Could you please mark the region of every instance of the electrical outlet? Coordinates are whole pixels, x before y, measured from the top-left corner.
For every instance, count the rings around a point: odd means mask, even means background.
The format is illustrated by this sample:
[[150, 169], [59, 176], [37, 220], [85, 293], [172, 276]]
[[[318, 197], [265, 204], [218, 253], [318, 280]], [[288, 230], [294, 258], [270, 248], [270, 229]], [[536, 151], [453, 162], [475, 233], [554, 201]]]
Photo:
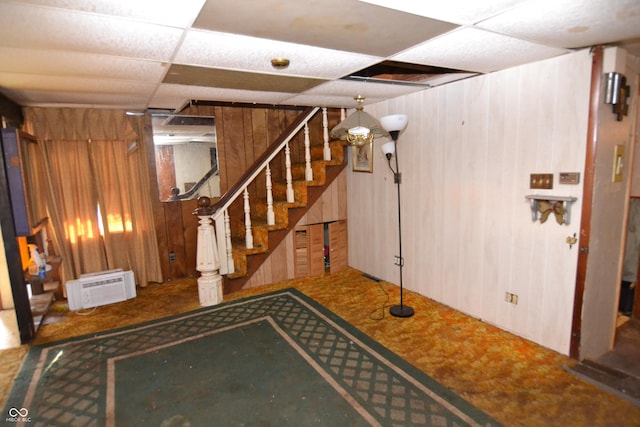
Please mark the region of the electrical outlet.
[[394, 265], [398, 266], [402, 266], [403, 264], [403, 259], [399, 256], [394, 256]]
[[514, 304], [518, 304], [518, 295], [513, 293], [507, 292], [505, 294], [505, 301]]
[[170, 252], [169, 255], [169, 263], [175, 263], [176, 261], [176, 256], [174, 252]]

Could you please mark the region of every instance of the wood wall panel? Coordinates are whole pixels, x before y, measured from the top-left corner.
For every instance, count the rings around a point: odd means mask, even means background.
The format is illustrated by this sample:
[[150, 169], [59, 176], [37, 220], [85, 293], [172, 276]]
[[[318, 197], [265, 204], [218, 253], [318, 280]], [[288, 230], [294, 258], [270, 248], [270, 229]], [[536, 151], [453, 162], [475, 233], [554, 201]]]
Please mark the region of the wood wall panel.
[[[229, 183], [229, 179], [226, 173], [226, 166], [229, 162], [225, 151], [219, 143], [217, 146], [217, 151], [219, 167], [221, 195], [233, 184]], [[223, 141], [226, 139], [225, 136], [224, 127], [216, 124], [216, 136], [217, 140]], [[217, 123], [218, 118], [223, 117], [223, 108], [218, 106], [213, 108], [213, 113]], [[211, 108], [201, 108], [206, 111]], [[195, 113], [198, 114], [197, 110]]]
[[189, 200], [187, 201], [181, 202], [183, 225], [185, 260], [185, 265], [184, 269], [186, 277], [192, 277], [199, 276], [200, 273], [196, 270], [197, 238], [198, 218], [193, 213], [197, 207], [197, 200]]
[[[552, 218], [544, 224], [531, 222], [531, 213], [525, 195], [541, 191], [529, 189], [529, 173], [554, 173], [572, 171], [584, 173], [586, 126], [588, 114], [590, 60], [588, 50], [465, 80], [368, 106], [366, 111], [376, 117], [397, 113], [407, 113], [410, 122], [398, 141], [398, 158], [402, 175], [403, 285], [407, 288], [562, 353], [568, 354], [578, 248], [568, 249], [566, 236], [579, 233], [580, 201], [572, 205], [572, 224], [559, 226]], [[347, 171], [349, 202], [348, 228], [349, 238], [349, 265], [395, 284], [399, 281], [398, 267], [392, 262], [398, 251], [396, 188], [376, 140], [373, 175]], [[581, 196], [582, 185], [557, 185], [548, 194]], [[505, 302], [505, 291], [519, 294], [518, 305]]]
[[[166, 231], [169, 254], [175, 255], [175, 262], [169, 264], [171, 278], [175, 278], [186, 277], [186, 253], [185, 248], [184, 227], [188, 224], [184, 219], [189, 220], [192, 218], [183, 218], [182, 202], [164, 202], [166, 225]], [[176, 224], [182, 224], [182, 227], [177, 227]]]
[[217, 122], [216, 127], [222, 127], [224, 134], [224, 139], [218, 139], [218, 146], [220, 150], [225, 152], [225, 161], [223, 169], [229, 184], [233, 183], [239, 179], [248, 166], [247, 161], [247, 153], [245, 152], [244, 115], [242, 109], [224, 109], [221, 120]]

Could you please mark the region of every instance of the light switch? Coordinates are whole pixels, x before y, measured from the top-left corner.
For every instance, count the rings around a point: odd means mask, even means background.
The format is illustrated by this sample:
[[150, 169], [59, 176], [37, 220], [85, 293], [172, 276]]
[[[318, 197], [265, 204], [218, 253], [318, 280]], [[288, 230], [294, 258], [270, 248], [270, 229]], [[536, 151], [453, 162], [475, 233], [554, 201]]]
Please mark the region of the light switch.
[[530, 189], [553, 189], [553, 174], [530, 174]]

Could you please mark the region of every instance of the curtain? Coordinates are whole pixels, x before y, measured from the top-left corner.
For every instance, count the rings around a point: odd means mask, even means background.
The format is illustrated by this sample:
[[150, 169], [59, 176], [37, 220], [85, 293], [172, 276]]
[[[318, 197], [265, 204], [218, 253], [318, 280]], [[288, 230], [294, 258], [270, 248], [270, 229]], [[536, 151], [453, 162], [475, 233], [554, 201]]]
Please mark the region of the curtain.
[[133, 271], [137, 282], [140, 286], [162, 281], [156, 235], [151, 208], [149, 176], [144, 149], [145, 136], [139, 119], [131, 119], [121, 110], [72, 109], [58, 108], [25, 108], [26, 130], [42, 141], [40, 173], [45, 190], [37, 196], [47, 201], [52, 239], [63, 260], [63, 281], [75, 278], [82, 274], [117, 268]]

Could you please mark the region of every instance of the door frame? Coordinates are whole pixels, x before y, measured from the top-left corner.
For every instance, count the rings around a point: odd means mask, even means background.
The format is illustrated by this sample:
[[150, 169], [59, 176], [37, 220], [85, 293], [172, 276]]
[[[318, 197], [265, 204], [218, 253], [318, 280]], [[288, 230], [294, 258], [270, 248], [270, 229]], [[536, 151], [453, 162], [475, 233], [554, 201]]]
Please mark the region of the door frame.
[[602, 76], [604, 49], [601, 45], [593, 48], [592, 58], [591, 82], [587, 131], [586, 152], [582, 204], [582, 211], [580, 227], [579, 248], [572, 320], [569, 356], [579, 360], [582, 329], [582, 316], [585, 286], [588, 264], [591, 230], [592, 208], [594, 185], [598, 128], [598, 115], [600, 108], [600, 95], [602, 84]]

